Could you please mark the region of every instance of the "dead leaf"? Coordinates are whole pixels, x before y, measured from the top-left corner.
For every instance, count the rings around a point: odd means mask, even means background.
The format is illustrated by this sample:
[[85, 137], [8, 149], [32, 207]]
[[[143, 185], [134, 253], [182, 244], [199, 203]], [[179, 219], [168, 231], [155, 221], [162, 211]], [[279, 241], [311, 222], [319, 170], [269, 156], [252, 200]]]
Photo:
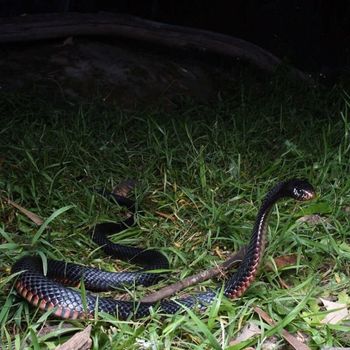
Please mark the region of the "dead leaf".
[[261, 334], [261, 330], [258, 326], [253, 323], [248, 323], [242, 330], [238, 336], [233, 340], [229, 343], [230, 346], [238, 344], [251, 338], [257, 335], [259, 335]]
[[177, 248], [181, 248], [182, 246], [182, 244], [177, 242], [174, 242], [173, 245]]
[[326, 324], [336, 324], [340, 322], [340, 321], [349, 317], [349, 313], [347, 309], [347, 305], [341, 303], [329, 301], [325, 299], [321, 298], [320, 299], [328, 312], [329, 310], [330, 312], [326, 316], [321, 322], [321, 323]]
[[[311, 350], [309, 347], [300, 341], [294, 336], [287, 331], [283, 329], [282, 328], [281, 334], [283, 337], [294, 349], [299, 350]], [[266, 322], [271, 326], [275, 326], [277, 324], [276, 323], [268, 314], [258, 307], [254, 307], [254, 311]]]
[[278, 270], [279, 270], [285, 267], [295, 265], [297, 262], [297, 255], [295, 254], [291, 254], [287, 255], [281, 256], [274, 258], [274, 266], [271, 262], [267, 262], [266, 267], [267, 269], [271, 271], [275, 270], [275, 266], [276, 266]]
[[306, 215], [301, 217], [296, 221], [302, 223], [307, 223], [313, 225], [315, 225], [323, 222], [324, 224], [326, 221], [326, 219], [317, 214], [314, 214], [310, 215]]
[[275, 258], [274, 260], [276, 265], [279, 269], [288, 266], [295, 265], [297, 261], [297, 255], [295, 254], [290, 254], [288, 255], [280, 256]]
[[176, 219], [174, 215], [165, 213], [164, 212], [156, 211], [155, 210], [155, 214], [156, 214], [166, 219], [173, 221], [177, 220]]
[[37, 225], [40, 226], [43, 224], [43, 221], [39, 216], [28, 210], [16, 203], [7, 198], [6, 199], [7, 203], [10, 205], [11, 205], [17, 209], [30, 219], [33, 222]]
[[226, 259], [225, 258], [225, 255], [219, 247], [215, 247], [214, 250], [216, 255], [222, 260]]

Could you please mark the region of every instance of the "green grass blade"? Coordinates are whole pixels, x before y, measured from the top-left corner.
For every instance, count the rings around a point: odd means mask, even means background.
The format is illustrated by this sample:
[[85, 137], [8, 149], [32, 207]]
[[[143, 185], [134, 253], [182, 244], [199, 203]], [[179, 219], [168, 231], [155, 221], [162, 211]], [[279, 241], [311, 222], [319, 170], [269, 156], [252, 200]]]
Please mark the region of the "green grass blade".
[[67, 211], [75, 207], [73, 206], [75, 205], [67, 205], [69, 206], [65, 206], [57, 210], [48, 217], [40, 227], [39, 229], [33, 237], [32, 242], [33, 245], [39, 240], [44, 231], [50, 223], [62, 214]]

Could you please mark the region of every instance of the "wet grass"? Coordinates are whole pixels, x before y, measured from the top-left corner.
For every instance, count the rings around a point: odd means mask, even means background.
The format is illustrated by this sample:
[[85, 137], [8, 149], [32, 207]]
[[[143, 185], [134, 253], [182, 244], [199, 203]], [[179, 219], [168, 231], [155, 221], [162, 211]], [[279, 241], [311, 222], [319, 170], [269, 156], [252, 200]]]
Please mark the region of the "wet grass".
[[[261, 327], [262, 334], [248, 341], [259, 349], [267, 336], [276, 335], [277, 342], [283, 345], [285, 341], [279, 336], [281, 326], [294, 334], [301, 331], [314, 349], [324, 345], [350, 346], [347, 336], [349, 325], [343, 321], [336, 325], [321, 324], [325, 314], [319, 303], [319, 297], [350, 303], [350, 237], [349, 228], [350, 192], [349, 163], [350, 141], [349, 98], [344, 91], [297, 90], [275, 84], [263, 94], [255, 93], [242, 85], [235, 98], [219, 102], [211, 107], [195, 105], [186, 101], [175, 111], [122, 111], [115, 107], [95, 104], [69, 108], [22, 96], [0, 95], [1, 138], [0, 145], [0, 183], [2, 191], [0, 241], [0, 298], [1, 348], [11, 343], [14, 348], [50, 349], [69, 338], [73, 332], [92, 323], [93, 349], [241, 349], [248, 344], [230, 345], [246, 324], [253, 323]], [[169, 280], [173, 282], [199, 271], [216, 265], [227, 252], [236, 250], [247, 242], [261, 200], [271, 186], [280, 180], [293, 177], [305, 177], [317, 188], [318, 198], [311, 203], [280, 202], [276, 207], [269, 224], [269, 242], [264, 259], [265, 263], [258, 278], [241, 299], [233, 301], [218, 296], [218, 301], [203, 314], [190, 311], [171, 316], [160, 315], [156, 312], [141, 321], [121, 321], [112, 316], [104, 315], [93, 321], [62, 321], [36, 310], [17, 297], [13, 289], [14, 277], [10, 275], [10, 268], [19, 257], [28, 253], [95, 266], [112, 271], [130, 267], [125, 263], [117, 263], [102, 254], [86, 235], [87, 229], [99, 221], [118, 219], [119, 209], [97, 196], [92, 188], [101, 187], [112, 188], [121, 181], [130, 178], [138, 180], [135, 197], [142, 210], [137, 226], [114, 238], [118, 242], [158, 248], [169, 258], [173, 271]], [[5, 203], [6, 196], [45, 220], [44, 226], [38, 227], [16, 209]], [[269, 327], [252, 309], [258, 305], [278, 323], [276, 327]], [[290, 254], [297, 256], [294, 265], [277, 269], [274, 260]], [[323, 218], [315, 224], [300, 222], [298, 218], [318, 214]], [[215, 282], [208, 281], [188, 292], [213, 286]], [[48, 335], [39, 331], [47, 325], [55, 326]], [[144, 294], [143, 287], [135, 290], [137, 297]]]

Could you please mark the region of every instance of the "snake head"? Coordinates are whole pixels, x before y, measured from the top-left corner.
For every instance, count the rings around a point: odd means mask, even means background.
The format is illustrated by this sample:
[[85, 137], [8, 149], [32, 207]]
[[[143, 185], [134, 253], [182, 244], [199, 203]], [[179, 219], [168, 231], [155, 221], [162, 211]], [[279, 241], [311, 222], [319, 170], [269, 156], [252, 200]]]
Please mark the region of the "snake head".
[[286, 194], [291, 197], [297, 200], [302, 201], [307, 201], [312, 199], [316, 197], [316, 193], [313, 187], [308, 181], [300, 179], [291, 179], [293, 180], [289, 180], [284, 183], [285, 187]]

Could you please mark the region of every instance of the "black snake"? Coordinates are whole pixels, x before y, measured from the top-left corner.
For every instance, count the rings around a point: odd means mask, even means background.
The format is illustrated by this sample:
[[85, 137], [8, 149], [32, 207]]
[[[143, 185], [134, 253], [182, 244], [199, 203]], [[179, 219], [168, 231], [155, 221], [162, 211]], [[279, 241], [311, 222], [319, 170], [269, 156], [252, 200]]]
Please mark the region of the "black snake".
[[[125, 301], [99, 297], [89, 293], [84, 297], [78, 291], [65, 287], [64, 284], [78, 286], [83, 278], [85, 288], [96, 292], [115, 289], [124, 283], [149, 285], [158, 281], [160, 275], [143, 271], [126, 273], [112, 273], [71, 263], [52, 260], [48, 260], [46, 277], [43, 273], [43, 264], [39, 257], [25, 256], [16, 262], [12, 269], [13, 273], [20, 272], [15, 283], [16, 291], [31, 304], [43, 310], [52, 310], [57, 317], [74, 319], [81, 318], [92, 318], [96, 310], [115, 315], [120, 319], [137, 318], [149, 315], [151, 307], [158, 308], [159, 312], [167, 314], [173, 314], [185, 307], [203, 309], [212, 303], [217, 296], [218, 290], [211, 290], [172, 300], [164, 299], [157, 303], [147, 303], [135, 301]], [[279, 199], [288, 197], [297, 200], [305, 201], [314, 198], [315, 192], [312, 186], [305, 180], [293, 179], [276, 184], [268, 193], [259, 209], [246, 253], [236, 272], [229, 276], [223, 288], [224, 295], [229, 298], [236, 298], [241, 296], [249, 287], [256, 275], [264, 250], [268, 215], [272, 207]], [[121, 246], [108, 240], [107, 235], [124, 230], [134, 222], [134, 218], [130, 217], [126, 221], [119, 223], [107, 223], [97, 224], [92, 231], [93, 241], [102, 246], [105, 252], [119, 259], [124, 259], [143, 266], [148, 270], [168, 267], [168, 261], [162, 254], [154, 250], [146, 250], [139, 248]], [[118, 203], [127, 207], [133, 212], [135, 204], [126, 197], [110, 194]]]

